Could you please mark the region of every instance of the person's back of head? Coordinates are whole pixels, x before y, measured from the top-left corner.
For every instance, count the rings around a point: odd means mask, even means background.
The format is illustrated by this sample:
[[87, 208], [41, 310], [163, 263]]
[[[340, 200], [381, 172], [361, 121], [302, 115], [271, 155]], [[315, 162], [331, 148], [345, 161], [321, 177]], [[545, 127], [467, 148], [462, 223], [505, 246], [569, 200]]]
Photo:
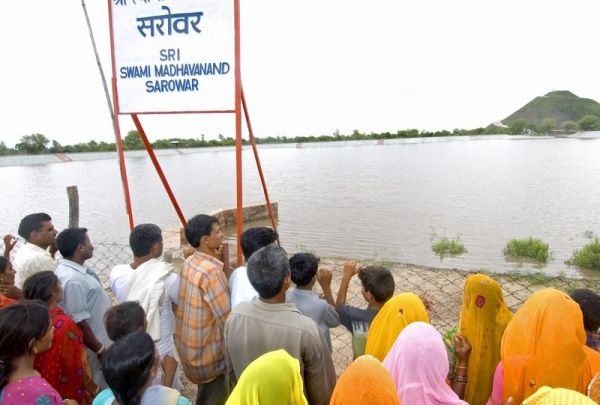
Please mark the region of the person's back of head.
[[115, 399], [122, 405], [140, 405], [143, 394], [143, 389], [152, 377], [157, 365], [156, 360], [155, 346], [153, 340], [147, 333], [138, 331], [130, 334], [112, 344], [106, 351], [103, 366], [103, 374], [108, 385], [115, 396]]
[[260, 249], [253, 254], [248, 261], [247, 266], [248, 277], [251, 284], [262, 299], [269, 299], [274, 297], [281, 292], [286, 280], [290, 275], [289, 261], [286, 253], [284, 249], [280, 247], [271, 245]]
[[0, 310], [0, 391], [8, 383], [11, 373], [16, 370], [13, 361], [24, 355], [29, 355], [34, 356], [37, 352], [37, 342], [45, 336], [49, 329], [51, 319], [47, 308], [43, 303], [36, 301], [23, 300], [17, 303], [9, 305]]
[[59, 294], [61, 286], [58, 278], [53, 271], [44, 271], [32, 275], [25, 280], [23, 287], [23, 295], [25, 299], [32, 300], [39, 300], [47, 304], [49, 304], [53, 297], [56, 298], [56, 295]]
[[584, 328], [588, 331], [597, 332], [600, 327], [600, 295], [589, 289], [577, 289], [571, 293], [571, 298], [578, 303], [583, 314], [584, 324]]
[[319, 260], [313, 253], [296, 253], [289, 259], [291, 275], [291, 279], [299, 288], [310, 284], [317, 273], [318, 270]]
[[109, 308], [105, 313], [104, 318], [104, 322], [108, 337], [114, 342], [121, 340], [126, 336], [134, 332], [141, 331], [145, 331], [146, 327], [146, 315], [144, 310], [138, 302], [132, 301], [127, 301]]
[[245, 261], [247, 262], [254, 252], [277, 241], [279, 237], [277, 232], [270, 228], [266, 227], [255, 227], [248, 229], [242, 233], [240, 242]]
[[26, 216], [21, 220], [18, 229], [18, 234], [23, 238], [28, 241], [30, 241], [31, 235], [32, 232], [39, 231], [43, 228], [43, 222], [51, 221], [51, 217], [45, 213], [34, 213]]
[[371, 294], [377, 303], [381, 303], [382, 304], [388, 301], [394, 294], [395, 284], [392, 273], [387, 268], [380, 266], [366, 266], [357, 273], [359, 278], [365, 291]]
[[200, 214], [195, 216], [186, 222], [184, 229], [186, 239], [191, 246], [195, 248], [199, 247], [201, 240], [203, 236], [210, 236], [213, 228], [213, 224], [218, 223], [217, 218], [208, 215]]
[[[129, 243], [134, 256], [139, 257], [147, 256], [151, 253], [155, 253], [153, 256], [158, 257], [162, 252], [162, 245], [161, 243], [163, 239], [161, 230], [156, 224], [140, 224], [133, 228], [130, 234]], [[152, 252], [153, 248], [157, 251]]]
[[57, 237], [57, 243], [58, 249], [61, 255], [65, 258], [70, 258], [74, 256], [78, 247], [81, 245], [86, 243], [87, 239], [87, 228], [67, 228], [60, 232]]

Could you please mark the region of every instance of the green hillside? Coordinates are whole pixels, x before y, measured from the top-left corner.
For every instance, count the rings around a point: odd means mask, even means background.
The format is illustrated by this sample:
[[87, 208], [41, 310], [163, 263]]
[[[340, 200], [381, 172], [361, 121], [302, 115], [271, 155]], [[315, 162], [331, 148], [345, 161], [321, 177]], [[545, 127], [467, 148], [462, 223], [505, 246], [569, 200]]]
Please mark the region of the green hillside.
[[571, 121], [576, 122], [586, 115], [592, 115], [600, 117], [600, 103], [591, 99], [581, 98], [569, 91], [554, 91], [540, 97], [537, 97], [503, 120], [501, 122], [509, 126], [515, 121], [521, 119], [527, 120], [530, 124], [541, 125], [544, 119], [553, 119], [558, 127], [565, 121]]

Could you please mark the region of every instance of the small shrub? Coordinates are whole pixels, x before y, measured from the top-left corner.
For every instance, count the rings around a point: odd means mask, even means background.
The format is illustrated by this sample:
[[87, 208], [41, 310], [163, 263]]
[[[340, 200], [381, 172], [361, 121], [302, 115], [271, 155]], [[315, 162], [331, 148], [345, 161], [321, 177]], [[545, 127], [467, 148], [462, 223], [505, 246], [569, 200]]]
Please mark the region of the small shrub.
[[451, 239], [444, 237], [435, 242], [431, 247], [433, 252], [435, 252], [438, 256], [443, 257], [449, 255], [453, 256], [462, 254], [468, 251], [460, 241], [458, 237]]
[[596, 237], [582, 248], [582, 249], [574, 251], [572, 259], [568, 261], [568, 264], [574, 264], [580, 267], [598, 270], [600, 270], [600, 239]]
[[504, 250], [505, 255], [513, 257], [527, 257], [532, 258], [540, 262], [546, 263], [549, 258], [549, 245], [540, 240], [531, 237], [526, 239], [513, 239], [508, 242]]

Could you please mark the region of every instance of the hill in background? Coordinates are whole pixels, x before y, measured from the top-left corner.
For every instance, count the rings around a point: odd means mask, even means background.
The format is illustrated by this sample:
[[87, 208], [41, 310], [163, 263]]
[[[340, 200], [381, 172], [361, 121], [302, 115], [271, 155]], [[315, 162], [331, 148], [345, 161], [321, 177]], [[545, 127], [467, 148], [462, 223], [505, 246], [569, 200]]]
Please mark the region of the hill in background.
[[592, 115], [600, 118], [600, 103], [594, 100], [585, 98], [581, 98], [569, 91], [554, 91], [540, 97], [537, 97], [503, 120], [502, 123], [509, 126], [519, 120], [525, 120], [529, 123], [538, 126], [542, 125], [544, 119], [550, 119], [554, 120], [556, 126], [560, 127], [563, 122], [569, 121], [576, 122], [586, 115]]

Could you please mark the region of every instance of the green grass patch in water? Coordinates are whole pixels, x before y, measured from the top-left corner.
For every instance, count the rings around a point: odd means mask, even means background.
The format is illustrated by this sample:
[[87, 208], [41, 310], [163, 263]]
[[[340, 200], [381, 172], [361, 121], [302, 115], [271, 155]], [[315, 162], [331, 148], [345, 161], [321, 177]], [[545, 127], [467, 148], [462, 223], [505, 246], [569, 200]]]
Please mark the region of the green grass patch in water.
[[431, 248], [434, 253], [442, 258], [446, 256], [453, 256], [460, 255], [467, 252], [465, 246], [461, 243], [459, 238], [457, 237], [450, 239], [446, 237], [443, 237], [431, 245]]
[[528, 257], [536, 260], [540, 262], [545, 263], [549, 260], [550, 256], [549, 249], [549, 245], [541, 240], [530, 237], [525, 239], [513, 239], [508, 242], [504, 250], [504, 255], [512, 257]]
[[575, 250], [571, 259], [565, 262], [570, 265], [575, 265], [584, 268], [592, 269], [596, 270], [600, 270], [600, 239], [596, 237], [582, 248], [579, 250]]

